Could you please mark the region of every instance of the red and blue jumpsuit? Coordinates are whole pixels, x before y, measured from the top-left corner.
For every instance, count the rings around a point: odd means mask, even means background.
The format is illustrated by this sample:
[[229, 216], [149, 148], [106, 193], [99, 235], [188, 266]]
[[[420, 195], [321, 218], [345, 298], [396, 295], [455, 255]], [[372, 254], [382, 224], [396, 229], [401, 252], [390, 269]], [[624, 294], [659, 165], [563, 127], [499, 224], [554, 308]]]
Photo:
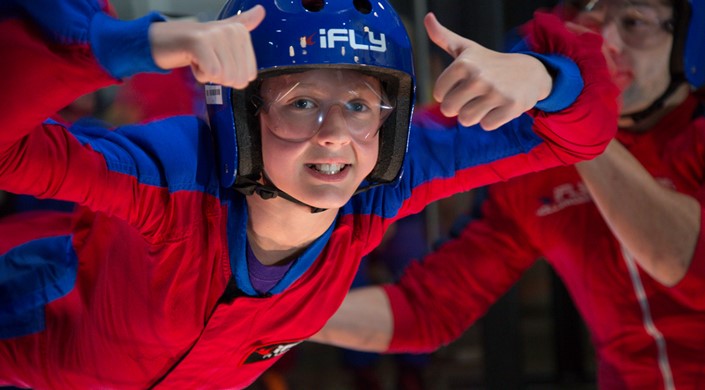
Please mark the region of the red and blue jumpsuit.
[[[155, 15], [129, 22], [115, 21], [102, 12], [107, 6], [97, 1], [5, 2], [0, 8], [5, 17], [0, 21], [0, 48], [6, 59], [0, 61], [3, 129], [0, 133], [0, 190], [74, 202], [79, 205], [71, 220], [62, 219], [66, 232], [30, 232], [30, 237], [10, 237], [24, 233], [13, 225], [5, 226], [0, 261], [0, 344], [0, 384], [46, 389], [87, 388], [245, 388], [290, 348], [317, 332], [339, 307], [350, 286], [361, 258], [378, 245], [386, 228], [397, 219], [415, 212], [441, 197], [528, 172], [599, 155], [613, 134], [616, 117], [615, 95], [596, 40], [587, 45], [567, 34], [556, 20], [537, 22], [529, 46], [536, 52], [559, 54], [554, 91], [543, 106], [493, 132], [473, 128], [412, 128], [403, 177], [397, 185], [378, 187], [353, 197], [342, 209], [328, 231], [306, 249], [268, 294], [257, 294], [251, 284], [245, 259], [247, 212], [245, 196], [219, 185], [212, 135], [206, 123], [194, 117], [175, 117], [143, 125], [111, 129], [66, 126], [46, 119], [80, 95], [114, 83], [135, 72], [155, 70], [146, 37], [149, 24], [161, 18]], [[580, 74], [571, 74], [570, 63]]]

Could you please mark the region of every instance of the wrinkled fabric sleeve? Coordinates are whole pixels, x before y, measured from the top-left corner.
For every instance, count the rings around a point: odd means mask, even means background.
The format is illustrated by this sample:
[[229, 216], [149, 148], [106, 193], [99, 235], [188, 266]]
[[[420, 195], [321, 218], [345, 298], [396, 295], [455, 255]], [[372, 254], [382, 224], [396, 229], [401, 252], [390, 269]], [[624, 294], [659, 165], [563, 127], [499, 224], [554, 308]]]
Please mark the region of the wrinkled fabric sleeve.
[[0, 71], [13, 76], [2, 78], [0, 85], [7, 97], [0, 107], [0, 112], [5, 120], [0, 136], [0, 189], [15, 193], [75, 202], [127, 220], [148, 235], [180, 218], [170, 198], [171, 193], [182, 190], [198, 190], [213, 194], [217, 191], [217, 184], [212, 173], [212, 164], [198, 160], [198, 156], [213, 156], [212, 139], [205, 123], [195, 118], [177, 117], [143, 126], [129, 126], [113, 130], [77, 126], [69, 127], [48, 118], [80, 96], [118, 82], [120, 77], [138, 72], [155, 70], [149, 47], [148, 26], [162, 18], [154, 13], [140, 19], [124, 22], [112, 19], [99, 4], [88, 1], [69, 0], [58, 2], [37, 2], [47, 7], [38, 12], [30, 6], [13, 8], [9, 17], [0, 21], [0, 48], [9, 60], [0, 62]]
[[5, 121], [0, 139], [0, 147], [5, 148], [8, 143], [16, 142], [35, 127], [80, 96], [118, 82], [120, 78], [141, 72], [152, 72], [161, 71], [153, 61], [149, 44], [148, 30], [151, 23], [163, 20], [162, 16], [154, 13], [133, 21], [119, 21], [107, 14], [109, 7], [104, 1], [68, 0], [60, 1], [38, 0], [29, 2], [23, 1], [7, 1], [2, 4], [4, 18], [0, 18], [0, 49], [5, 59], [0, 64], [0, 71], [4, 76], [0, 82], [5, 98], [0, 108], [0, 113]]
[[407, 156], [401, 182], [395, 189], [396, 202], [387, 202], [385, 213], [391, 215], [398, 210], [394, 220], [419, 211], [427, 204], [450, 195], [525, 174], [593, 158], [601, 153], [616, 133], [618, 90], [611, 81], [602, 52], [602, 38], [595, 34], [577, 35], [567, 30], [561, 21], [552, 15], [538, 13], [533, 21], [524, 27], [526, 47], [535, 52], [549, 69], [557, 75], [550, 97], [541, 102], [548, 112], [535, 108], [491, 132], [484, 131], [479, 125], [465, 128], [457, 124], [454, 119], [442, 118], [438, 107], [417, 110], [411, 131]]

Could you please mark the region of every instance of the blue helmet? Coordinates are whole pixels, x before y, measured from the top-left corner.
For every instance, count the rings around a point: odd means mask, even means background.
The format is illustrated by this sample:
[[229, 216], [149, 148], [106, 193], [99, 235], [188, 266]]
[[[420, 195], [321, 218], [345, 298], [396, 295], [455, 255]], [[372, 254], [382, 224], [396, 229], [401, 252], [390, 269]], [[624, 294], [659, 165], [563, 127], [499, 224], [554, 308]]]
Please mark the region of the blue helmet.
[[673, 44], [670, 57], [670, 68], [671, 80], [669, 85], [659, 98], [652, 102], [650, 106], [640, 112], [624, 115], [631, 118], [636, 122], [648, 117], [654, 112], [662, 108], [667, 100], [677, 89], [682, 83], [686, 82], [696, 89], [705, 86], [705, 54], [703, 50], [705, 46], [705, 0], [672, 0], [673, 10]]
[[705, 0], [687, 0], [688, 6], [687, 13], [684, 18], [686, 22], [683, 52], [683, 70], [686, 78], [690, 84], [696, 88], [700, 88], [705, 86]]
[[[260, 77], [322, 68], [351, 69], [375, 76], [380, 79], [387, 95], [396, 101], [396, 109], [380, 128], [380, 146], [377, 164], [366, 179], [372, 184], [393, 182], [400, 177], [402, 164], [406, 153], [411, 115], [413, 111], [415, 84], [412, 52], [409, 38], [400, 18], [386, 0], [245, 0], [228, 0], [218, 18], [223, 19], [247, 10], [259, 4], [266, 9], [265, 20], [250, 33]], [[257, 92], [259, 82], [253, 82], [246, 90], [238, 90], [218, 85], [206, 85], [206, 96], [210, 123], [215, 135], [219, 157], [221, 184], [226, 187], [232, 186], [239, 177], [257, 180], [263, 173], [260, 128], [252, 98]]]

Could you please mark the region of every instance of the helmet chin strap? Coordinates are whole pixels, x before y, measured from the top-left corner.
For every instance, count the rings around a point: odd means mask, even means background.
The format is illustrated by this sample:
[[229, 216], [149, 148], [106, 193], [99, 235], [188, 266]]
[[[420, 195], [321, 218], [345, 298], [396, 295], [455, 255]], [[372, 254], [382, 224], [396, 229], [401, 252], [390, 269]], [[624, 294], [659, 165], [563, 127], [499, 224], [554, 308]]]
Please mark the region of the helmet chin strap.
[[648, 107], [635, 113], [621, 115], [620, 119], [631, 119], [635, 125], [636, 124], [649, 117], [657, 111], [663, 108], [666, 100], [670, 97], [685, 80], [683, 77], [672, 77], [667, 89]]
[[256, 179], [249, 177], [238, 176], [233, 187], [235, 190], [247, 196], [252, 195], [255, 193], [265, 200], [280, 197], [298, 205], [301, 205], [310, 208], [312, 214], [319, 213], [328, 209], [324, 208], [318, 208], [305, 203], [297, 199], [276, 187], [267, 176], [263, 172], [262, 177], [264, 183], [261, 183]]
[[[263, 177], [264, 184], [258, 181], [259, 178], [254, 179], [251, 177], [238, 176], [233, 186], [235, 190], [247, 196], [253, 195], [255, 193], [265, 200], [280, 197], [293, 203], [310, 208], [312, 214], [318, 213], [328, 210], [325, 208], [318, 208], [305, 203], [297, 199], [285, 192], [277, 188], [267, 176], [263, 172], [260, 177]], [[379, 186], [384, 185], [384, 183], [375, 183], [357, 189], [353, 195], [353, 196]]]

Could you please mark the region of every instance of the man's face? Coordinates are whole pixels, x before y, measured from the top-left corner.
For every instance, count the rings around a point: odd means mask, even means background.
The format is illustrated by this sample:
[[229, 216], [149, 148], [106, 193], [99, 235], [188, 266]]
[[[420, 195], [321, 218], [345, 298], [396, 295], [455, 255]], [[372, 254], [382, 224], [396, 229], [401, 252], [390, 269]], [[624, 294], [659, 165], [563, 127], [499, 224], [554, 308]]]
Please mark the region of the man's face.
[[590, 2], [587, 9], [579, 13], [576, 19], [577, 23], [601, 33], [607, 46], [608, 61], [613, 62], [615, 83], [622, 89], [622, 114], [634, 113], [645, 109], [665, 91], [670, 82], [670, 55], [673, 43], [673, 9], [670, 2], [661, 0], [603, 0]]
[[376, 164], [379, 146], [379, 128], [392, 109], [384, 97], [379, 80], [373, 77], [349, 70], [312, 70], [304, 72], [275, 77], [264, 80], [261, 90], [262, 107], [259, 114], [261, 126], [264, 169], [273, 184], [302, 202], [321, 208], [338, 208], [345, 204]]

